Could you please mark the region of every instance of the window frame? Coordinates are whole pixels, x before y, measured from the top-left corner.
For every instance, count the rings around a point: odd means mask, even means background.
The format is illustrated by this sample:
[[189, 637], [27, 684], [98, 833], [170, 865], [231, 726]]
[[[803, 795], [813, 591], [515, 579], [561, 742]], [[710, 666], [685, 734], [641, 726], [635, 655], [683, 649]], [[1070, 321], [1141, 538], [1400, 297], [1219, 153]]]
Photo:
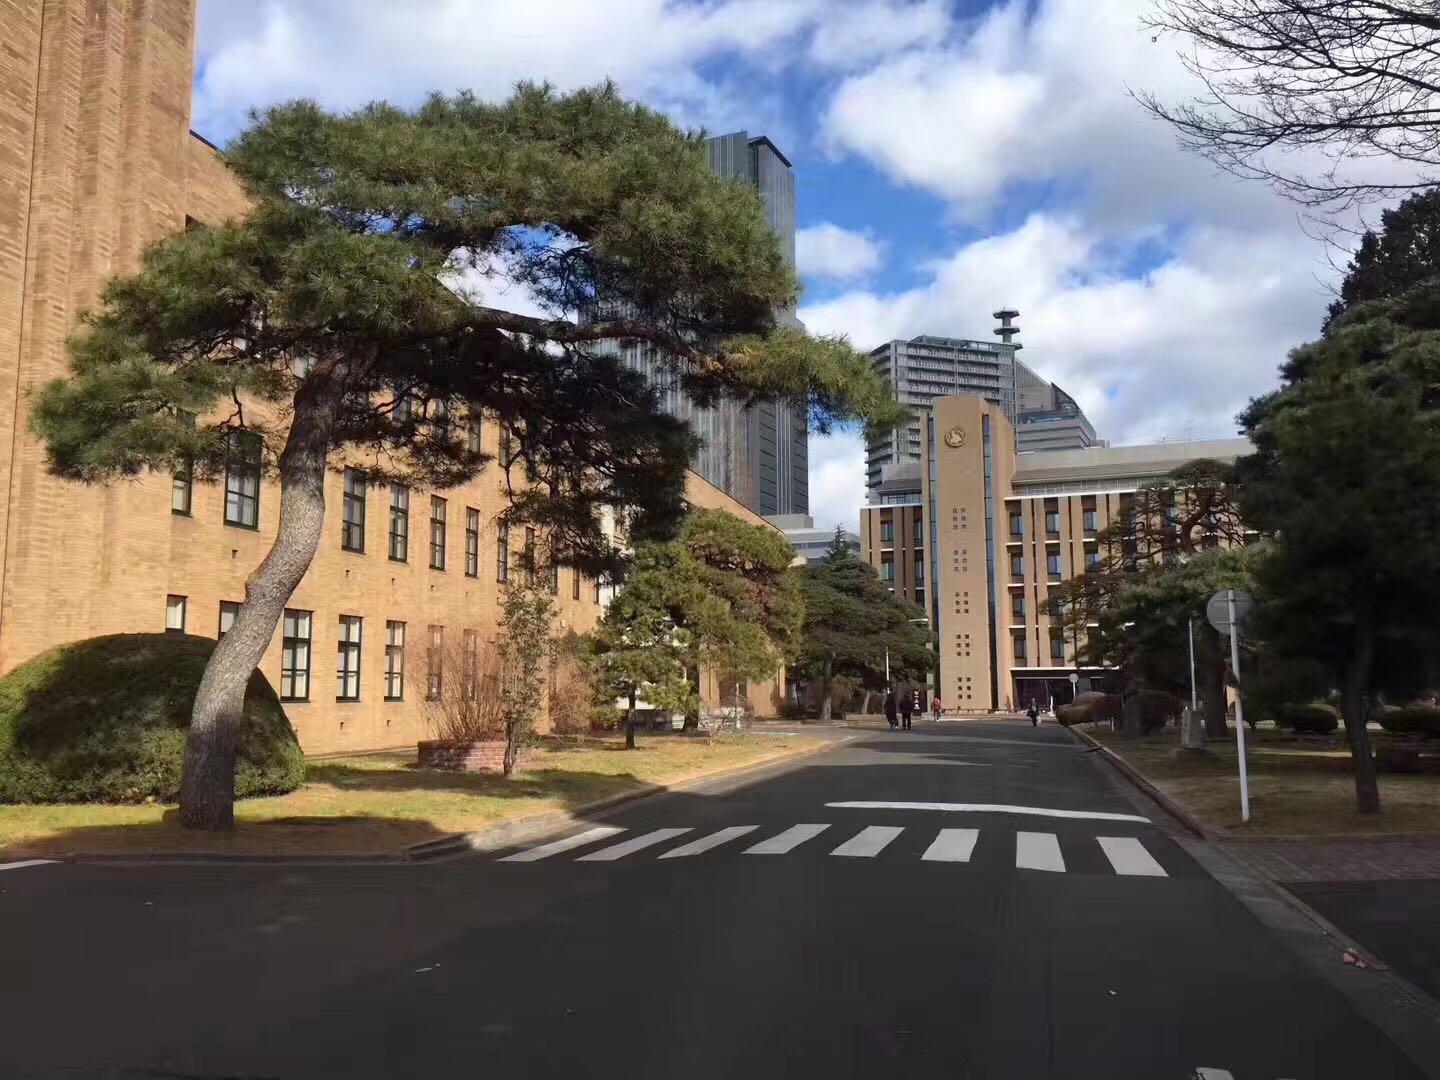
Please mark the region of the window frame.
[[[363, 653], [363, 616], [340, 614], [338, 620], [336, 667], [337, 679], [336, 702], [356, 702], [361, 700], [361, 664]], [[351, 678], [354, 684], [354, 695], [346, 693]], [[348, 636], [353, 628], [354, 637]], [[353, 655], [353, 666], [349, 663]]]
[[498, 524], [497, 531], [497, 557], [496, 582], [503, 584], [508, 582], [510, 569], [509, 536], [510, 528], [508, 522], [503, 521]]
[[[185, 634], [188, 609], [188, 596], [177, 594], [166, 594], [166, 608], [165, 633]], [[178, 625], [171, 626], [171, 611], [177, 606], [172, 604], [172, 601], [178, 601], [179, 621]]]
[[[231, 431], [227, 437], [227, 449], [224, 488], [223, 517], [225, 526], [259, 531], [260, 486], [264, 445], [258, 435], [247, 431]], [[239, 518], [232, 517], [232, 498], [238, 508]], [[253, 517], [253, 521], [244, 520], [244, 510], [248, 507]], [[253, 485], [253, 493], [246, 493], [244, 486], [247, 481]]]
[[[217, 641], [222, 639], [232, 626], [240, 608], [241, 602], [226, 600], [221, 600], [218, 607], [217, 630]], [[230, 627], [226, 626], [226, 614], [230, 615]]]
[[429, 569], [443, 572], [446, 568], [448, 517], [448, 504], [446, 499], [432, 494], [430, 502], [430, 524]]
[[363, 555], [365, 549], [367, 476], [362, 470], [346, 467], [343, 472], [342, 489], [341, 550]]
[[[306, 702], [310, 701], [311, 673], [313, 661], [313, 644], [314, 612], [310, 610], [285, 608], [282, 614], [282, 641], [279, 694], [282, 702]], [[296, 661], [297, 648], [302, 642], [304, 649], [304, 663], [303, 668]], [[297, 678], [303, 674], [304, 692], [300, 694], [295, 693]], [[299, 632], [300, 618], [303, 617], [305, 633], [302, 637]], [[287, 694], [287, 679], [289, 690]]]
[[471, 578], [478, 578], [480, 524], [480, 513], [478, 509], [471, 507], [466, 507], [465, 544], [465, 558], [464, 575]]
[[[385, 653], [386, 662], [384, 692], [384, 701], [396, 702], [404, 701], [406, 621], [397, 620], [386, 620], [386, 630]], [[398, 628], [398, 641], [396, 633]]]
[[[407, 485], [392, 482], [389, 515], [388, 550], [389, 560], [404, 563], [408, 563], [409, 510], [411, 488]], [[396, 555], [397, 541], [400, 554]]]
[[445, 627], [441, 624], [428, 624], [427, 629], [426, 668], [426, 702], [439, 702], [443, 694], [443, 673], [444, 660], [443, 656]]

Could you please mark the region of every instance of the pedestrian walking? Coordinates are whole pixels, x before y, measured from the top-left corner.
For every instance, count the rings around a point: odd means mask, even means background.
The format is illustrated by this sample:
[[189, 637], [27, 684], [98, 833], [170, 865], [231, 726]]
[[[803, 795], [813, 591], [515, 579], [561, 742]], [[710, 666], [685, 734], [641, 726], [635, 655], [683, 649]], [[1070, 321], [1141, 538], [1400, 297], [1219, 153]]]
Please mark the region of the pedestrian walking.
[[1039, 719], [1039, 715], [1038, 710], [1033, 700], [1028, 707], [1027, 714], [1032, 723], [1032, 727], [1038, 727]]
[[903, 730], [907, 731], [911, 730], [911, 723], [914, 710], [914, 702], [911, 694], [906, 694], [900, 700], [899, 707]]
[[884, 703], [884, 712], [889, 725], [892, 730], [898, 726], [897, 715], [897, 706], [896, 695], [892, 687], [887, 692]]
[[936, 696], [931, 699], [931, 705], [932, 719], [937, 723], [940, 719], [943, 711], [940, 697]]

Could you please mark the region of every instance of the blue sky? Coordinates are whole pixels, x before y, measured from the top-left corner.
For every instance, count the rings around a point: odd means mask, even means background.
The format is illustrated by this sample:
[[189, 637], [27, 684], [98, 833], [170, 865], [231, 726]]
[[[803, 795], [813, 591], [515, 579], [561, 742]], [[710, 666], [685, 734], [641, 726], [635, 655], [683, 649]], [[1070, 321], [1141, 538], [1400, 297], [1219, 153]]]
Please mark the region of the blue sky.
[[[1171, 133], [1145, 117], [1126, 91], [1144, 87], [1174, 98], [1195, 92], [1169, 41], [1152, 39], [1137, 23], [1150, 0], [506, 0], [252, 0], [201, 0], [194, 126], [219, 143], [242, 127], [247, 108], [304, 95], [340, 109], [382, 98], [406, 104], [435, 89], [502, 97], [518, 78], [548, 79], [565, 88], [613, 77], [626, 93], [664, 111], [682, 126], [770, 135], [796, 166], [803, 319], [813, 331], [845, 334], [859, 346], [922, 333], [989, 339], [997, 305], [1018, 306], [1026, 361], [1079, 398], [1102, 435], [1117, 443], [1233, 434], [1233, 417], [1249, 397], [1270, 387], [1287, 349], [1315, 335], [1335, 276], [1323, 249], [1300, 228], [1294, 207], [1259, 186], [1237, 182], [1176, 148]], [[819, 525], [854, 524], [863, 498], [863, 454], [856, 436], [812, 439], [812, 511]]]

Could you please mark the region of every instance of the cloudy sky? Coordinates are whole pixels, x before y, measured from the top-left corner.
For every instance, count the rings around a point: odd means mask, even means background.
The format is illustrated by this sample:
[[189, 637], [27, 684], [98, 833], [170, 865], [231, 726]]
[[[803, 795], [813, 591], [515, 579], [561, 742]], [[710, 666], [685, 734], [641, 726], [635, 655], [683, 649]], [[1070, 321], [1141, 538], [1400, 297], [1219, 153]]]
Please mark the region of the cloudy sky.
[[[1126, 88], [1182, 95], [1190, 88], [1170, 40], [1154, 41], [1137, 23], [1149, 0], [406, 0], [201, 0], [194, 127], [221, 144], [243, 126], [248, 108], [302, 95], [340, 109], [380, 98], [414, 104], [428, 91], [467, 88], [497, 99], [518, 79], [547, 79], [564, 88], [614, 78], [626, 93], [663, 110], [682, 126], [770, 135], [796, 166], [803, 319], [812, 330], [847, 334], [858, 347], [922, 333], [991, 339], [991, 312], [1002, 304], [1020, 308], [1024, 360], [1078, 398], [1101, 434], [1116, 443], [1234, 434], [1233, 417], [1249, 397], [1270, 387], [1286, 349], [1316, 334], [1334, 274], [1325, 250], [1302, 229], [1295, 208], [1262, 187], [1233, 180], [1175, 148], [1172, 134], [1140, 112]], [[863, 455], [858, 437], [842, 434], [811, 443], [811, 499], [817, 524], [855, 526], [863, 496]]]

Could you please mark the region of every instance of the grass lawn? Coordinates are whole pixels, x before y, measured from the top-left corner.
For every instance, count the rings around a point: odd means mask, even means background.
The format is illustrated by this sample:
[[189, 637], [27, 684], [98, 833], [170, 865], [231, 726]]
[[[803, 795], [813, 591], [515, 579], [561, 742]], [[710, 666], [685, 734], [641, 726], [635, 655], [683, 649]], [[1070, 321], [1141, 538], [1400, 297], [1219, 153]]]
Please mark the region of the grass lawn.
[[[1440, 833], [1440, 774], [1433, 770], [1438, 761], [1429, 758], [1432, 771], [1411, 775], [1379, 775], [1381, 814], [1368, 816], [1357, 815], [1349, 752], [1342, 733], [1330, 738], [1303, 738], [1262, 725], [1256, 733], [1247, 732], [1247, 757], [1251, 798], [1251, 823], [1241, 824], [1235, 741], [1209, 742], [1213, 759], [1178, 759], [1171, 755], [1179, 740], [1175, 731], [1126, 740], [1107, 727], [1087, 725], [1081, 729], [1127, 760], [1151, 782], [1203, 824], [1232, 836], [1386, 836]], [[1371, 737], [1377, 748], [1390, 737], [1372, 726]]]
[[626, 753], [619, 739], [595, 737], [581, 741], [546, 739], [533, 749], [529, 763], [510, 780], [494, 775], [471, 775], [415, 769], [413, 751], [308, 762], [304, 784], [290, 795], [244, 800], [236, 804], [236, 830], [222, 836], [181, 831], [173, 805], [0, 805], [0, 854], [10, 857], [88, 852], [393, 853], [410, 844], [489, 826], [502, 820], [576, 807], [618, 793], [670, 783], [815, 747], [818, 739], [747, 732], [720, 736], [714, 740], [675, 736], [641, 737], [638, 750]]

